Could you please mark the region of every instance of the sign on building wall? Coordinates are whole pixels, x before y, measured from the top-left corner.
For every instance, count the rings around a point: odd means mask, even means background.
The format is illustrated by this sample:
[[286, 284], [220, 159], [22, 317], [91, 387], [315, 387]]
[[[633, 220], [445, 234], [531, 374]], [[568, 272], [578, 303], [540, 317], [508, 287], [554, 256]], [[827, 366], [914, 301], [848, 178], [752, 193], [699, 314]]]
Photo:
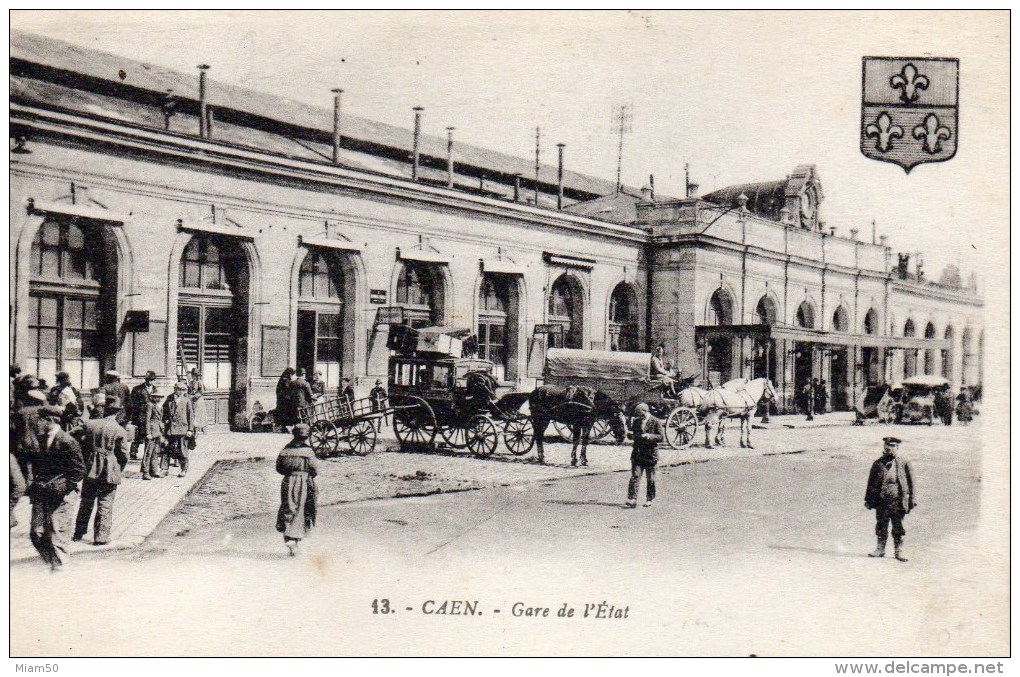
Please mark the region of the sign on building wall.
[[289, 340], [289, 327], [283, 326], [262, 325], [262, 344], [261, 371], [263, 376], [277, 376], [288, 366]]
[[385, 305], [387, 302], [387, 290], [383, 289], [370, 289], [370, 304]]

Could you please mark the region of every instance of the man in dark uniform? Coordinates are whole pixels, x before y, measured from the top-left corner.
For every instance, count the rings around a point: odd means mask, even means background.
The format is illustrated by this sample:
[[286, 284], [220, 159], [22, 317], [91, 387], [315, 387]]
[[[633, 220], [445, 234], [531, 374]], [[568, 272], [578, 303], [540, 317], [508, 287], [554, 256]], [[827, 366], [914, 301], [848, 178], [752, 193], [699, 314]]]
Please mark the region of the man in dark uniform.
[[113, 519], [113, 507], [117, 488], [128, 460], [129, 437], [127, 431], [115, 420], [123, 406], [117, 398], [111, 397], [106, 400], [104, 408], [106, 415], [103, 419], [83, 421], [83, 454], [87, 472], [82, 487], [81, 500], [77, 515], [74, 537], [75, 541], [81, 540], [88, 531], [89, 524], [94, 508], [96, 513], [94, 528], [94, 544], [98, 546], [109, 543]]
[[350, 378], [343, 377], [340, 389], [340, 396], [352, 404], [356, 397], [355, 392]]
[[67, 546], [71, 530], [72, 512], [77, 498], [78, 484], [85, 476], [85, 466], [80, 447], [76, 440], [60, 428], [59, 422], [64, 411], [55, 406], [45, 406], [40, 409], [38, 416], [40, 422], [38, 446], [29, 456], [31, 482], [27, 491], [32, 503], [30, 537], [34, 547], [53, 571], [59, 571], [68, 560]]
[[631, 459], [632, 467], [632, 474], [629, 482], [627, 507], [636, 508], [640, 481], [643, 472], [647, 477], [647, 486], [645, 507], [651, 507], [656, 494], [655, 479], [655, 470], [658, 460], [657, 444], [663, 440], [662, 423], [650, 413], [650, 407], [644, 401], [635, 407], [636, 414], [631, 421], [630, 427], [633, 437], [633, 446]]
[[291, 406], [294, 407], [295, 415], [300, 418], [302, 409], [311, 406], [314, 398], [311, 387], [305, 377], [304, 369], [299, 368], [294, 379], [290, 382], [290, 394]]
[[898, 457], [897, 453], [901, 440], [892, 436], [883, 438], [884, 446], [883, 455], [873, 463], [870, 471], [865, 498], [865, 507], [876, 511], [876, 526], [877, 546], [875, 551], [869, 554], [870, 557], [884, 557], [890, 522], [892, 523], [892, 531], [896, 560], [907, 561], [902, 549], [904, 535], [903, 518], [916, 506], [914, 477], [911, 465], [906, 459]]
[[154, 382], [157, 377], [152, 370], [146, 372], [143, 382], [132, 389], [130, 395], [130, 419], [135, 429], [130, 451], [130, 457], [133, 461], [138, 458], [138, 453], [140, 446], [144, 452], [147, 437], [147, 426], [149, 418], [150, 400], [150, 395], [157, 391]]

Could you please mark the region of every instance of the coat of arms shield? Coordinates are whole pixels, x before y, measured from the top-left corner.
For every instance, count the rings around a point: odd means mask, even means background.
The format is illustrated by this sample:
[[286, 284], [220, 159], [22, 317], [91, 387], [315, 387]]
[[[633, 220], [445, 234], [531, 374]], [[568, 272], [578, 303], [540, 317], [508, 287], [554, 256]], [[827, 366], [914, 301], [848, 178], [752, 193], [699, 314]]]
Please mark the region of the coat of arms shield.
[[951, 58], [909, 57], [863, 57], [861, 151], [868, 158], [900, 165], [908, 173], [918, 164], [947, 161], [955, 155], [958, 141], [959, 122], [958, 105], [958, 86], [959, 60]]

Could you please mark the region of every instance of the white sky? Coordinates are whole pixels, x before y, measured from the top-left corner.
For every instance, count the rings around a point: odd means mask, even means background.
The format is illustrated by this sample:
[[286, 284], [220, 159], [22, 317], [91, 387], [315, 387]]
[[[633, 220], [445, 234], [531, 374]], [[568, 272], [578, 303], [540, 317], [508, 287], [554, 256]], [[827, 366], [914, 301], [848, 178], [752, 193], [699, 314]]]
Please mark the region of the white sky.
[[[868, 238], [873, 217], [896, 251], [925, 251], [927, 276], [937, 279], [944, 263], [957, 262], [989, 282], [989, 255], [1008, 247], [1009, 191], [1009, 54], [1007, 13], [830, 13], [420, 12], [334, 13], [146, 12], [12, 12], [11, 26], [192, 73], [201, 61], [212, 65], [211, 77], [329, 108], [333, 86], [345, 88], [344, 108], [350, 113], [410, 128], [413, 105], [425, 106], [425, 132], [440, 135], [452, 124], [459, 140], [533, 158], [535, 125], [543, 129], [543, 162], [555, 163], [555, 142], [565, 142], [568, 168], [615, 181], [617, 140], [611, 133], [613, 106], [633, 105], [633, 132], [625, 138], [624, 182], [640, 187], [654, 172], [657, 192], [682, 196], [685, 161], [703, 192], [734, 183], [782, 178], [800, 164], [816, 164], [824, 188], [823, 219], [845, 236], [855, 226]], [[867, 159], [859, 151], [861, 57], [867, 55], [960, 57], [961, 63], [959, 148], [952, 161], [918, 166], [908, 177], [900, 167]]]

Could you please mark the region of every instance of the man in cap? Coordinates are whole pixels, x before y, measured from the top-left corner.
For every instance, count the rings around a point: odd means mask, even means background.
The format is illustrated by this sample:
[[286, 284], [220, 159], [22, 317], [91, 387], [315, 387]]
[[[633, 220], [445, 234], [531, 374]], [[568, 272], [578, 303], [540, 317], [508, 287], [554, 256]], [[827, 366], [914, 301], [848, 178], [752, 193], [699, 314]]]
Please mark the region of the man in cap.
[[131, 395], [130, 390], [127, 385], [121, 382], [119, 373], [113, 370], [105, 372], [106, 384], [102, 390], [106, 398], [115, 397], [122, 403], [122, 408], [117, 417], [117, 421], [122, 427], [127, 425], [130, 420], [130, 409]]
[[130, 458], [133, 460], [138, 458], [138, 449], [146, 444], [150, 405], [150, 394], [157, 392], [154, 382], [157, 377], [154, 371], [146, 371], [143, 382], [131, 389], [130, 400], [131, 422], [135, 428], [135, 432], [130, 451]]
[[[373, 412], [380, 412], [385, 412], [387, 406], [388, 394], [380, 379], [377, 379], [372, 390], [370, 392], [369, 396]], [[386, 415], [383, 413], [376, 419], [377, 430], [381, 430], [382, 425], [386, 420]]]
[[78, 442], [60, 428], [59, 422], [64, 411], [55, 406], [45, 406], [40, 408], [38, 415], [39, 433], [36, 449], [29, 455], [29, 464], [31, 481], [27, 492], [32, 503], [30, 537], [33, 545], [52, 570], [59, 571], [68, 560], [67, 545], [71, 530], [72, 511], [77, 497], [78, 485], [85, 475], [85, 465]]
[[876, 511], [876, 526], [877, 546], [875, 551], [869, 554], [870, 557], [884, 557], [889, 529], [891, 521], [896, 560], [907, 561], [902, 549], [904, 535], [903, 518], [916, 506], [914, 478], [911, 463], [897, 454], [901, 439], [891, 436], [883, 438], [884, 446], [882, 456], [873, 463], [870, 471], [865, 498], [865, 507]]
[[175, 457], [181, 465], [180, 477], [186, 476], [188, 465], [188, 440], [194, 438], [195, 432], [195, 420], [193, 403], [187, 394], [188, 386], [185, 381], [179, 381], [175, 384], [173, 395], [167, 398], [163, 405], [162, 411], [163, 431], [167, 441], [166, 453], [162, 465], [164, 472], [169, 469], [169, 456]]
[[83, 421], [82, 439], [84, 459], [87, 473], [82, 486], [82, 494], [76, 521], [74, 540], [81, 540], [87, 533], [93, 510], [96, 514], [94, 526], [94, 544], [98, 546], [109, 543], [113, 517], [113, 504], [128, 458], [129, 439], [127, 431], [116, 421], [124, 405], [115, 397], [108, 397], [104, 405], [105, 418]]
[[645, 507], [651, 507], [656, 494], [655, 479], [655, 470], [658, 460], [657, 444], [664, 439], [662, 424], [657, 418], [651, 415], [649, 405], [641, 401], [635, 408], [635, 415], [631, 421], [630, 427], [633, 437], [633, 445], [631, 458], [632, 473], [628, 488], [627, 507], [636, 508], [640, 481], [643, 472], [647, 477], [647, 483]]
[[142, 480], [148, 480], [165, 476], [161, 470], [164, 443], [161, 410], [159, 404], [161, 397], [158, 392], [153, 392], [148, 395], [149, 401], [147, 406], [148, 418], [143, 428], [146, 438], [143, 456], [141, 462]]
[[29, 465], [31, 455], [39, 449], [40, 432], [42, 427], [39, 417], [41, 410], [47, 403], [45, 394], [37, 388], [38, 382], [30, 375], [26, 375], [18, 382], [16, 400], [19, 406], [12, 416], [11, 425], [11, 449], [20, 466], [23, 475], [29, 482], [31, 478]]

